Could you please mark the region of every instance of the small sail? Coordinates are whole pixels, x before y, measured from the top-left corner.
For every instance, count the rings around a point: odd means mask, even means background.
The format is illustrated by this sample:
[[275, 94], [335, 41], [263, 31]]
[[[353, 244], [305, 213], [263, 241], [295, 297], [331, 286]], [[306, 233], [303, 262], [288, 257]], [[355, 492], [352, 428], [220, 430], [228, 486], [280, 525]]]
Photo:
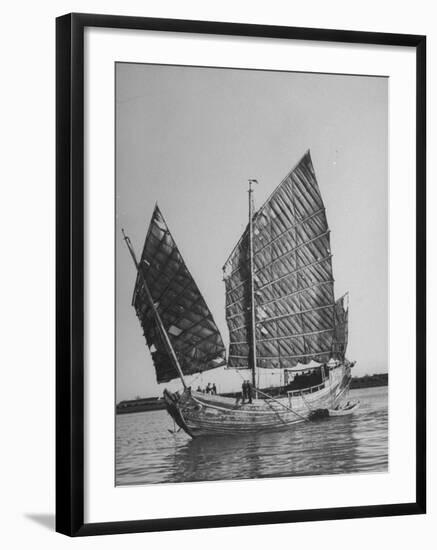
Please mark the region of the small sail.
[[[331, 356], [335, 326], [334, 292], [329, 231], [324, 206], [308, 151], [295, 168], [287, 176], [253, 217], [254, 296], [256, 317], [256, 344], [257, 368], [290, 368], [298, 363], [306, 364], [311, 361], [326, 362]], [[249, 368], [250, 316], [249, 230], [248, 226], [223, 267], [226, 292], [226, 316], [230, 337], [228, 366], [239, 368]]]
[[335, 328], [333, 346], [333, 353], [332, 355], [335, 359], [344, 360], [348, 341], [348, 294], [346, 294], [338, 299], [335, 304]]
[[[150, 292], [179, 361], [184, 374], [189, 375], [213, 369], [225, 364], [225, 348], [219, 331], [207, 306], [177, 247], [160, 210], [156, 205], [150, 225], [141, 258], [141, 265]], [[133, 296], [133, 303], [153, 359], [158, 382], [168, 382], [178, 376], [167, 353], [154, 317], [138, 275]]]

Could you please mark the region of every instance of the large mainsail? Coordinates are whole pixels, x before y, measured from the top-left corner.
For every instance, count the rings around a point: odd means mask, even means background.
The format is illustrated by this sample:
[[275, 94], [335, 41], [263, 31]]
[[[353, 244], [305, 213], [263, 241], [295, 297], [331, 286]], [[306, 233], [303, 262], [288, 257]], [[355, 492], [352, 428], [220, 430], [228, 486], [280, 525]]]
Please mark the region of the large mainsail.
[[[225, 364], [225, 349], [220, 333], [208, 308], [178, 249], [159, 208], [156, 205], [152, 218], [142, 253], [140, 264], [149, 290], [177, 357], [183, 373], [188, 375], [216, 368]], [[167, 382], [178, 376], [169, 356], [139, 276], [137, 278], [133, 298], [133, 304], [143, 329], [146, 340], [152, 355], [158, 382]]]
[[[341, 317], [346, 324], [337, 334], [342, 341], [344, 355], [347, 318], [335, 307], [329, 231], [323, 202], [316, 179], [309, 150], [252, 218], [253, 236], [253, 276], [256, 332], [256, 366], [260, 368], [285, 368], [294, 366], [298, 363], [307, 364], [311, 361], [326, 362], [332, 356], [336, 325], [336, 319]], [[251, 308], [249, 246], [249, 225], [223, 267], [226, 290], [226, 316], [230, 337], [228, 366], [238, 368], [250, 368], [249, 356], [251, 339]]]

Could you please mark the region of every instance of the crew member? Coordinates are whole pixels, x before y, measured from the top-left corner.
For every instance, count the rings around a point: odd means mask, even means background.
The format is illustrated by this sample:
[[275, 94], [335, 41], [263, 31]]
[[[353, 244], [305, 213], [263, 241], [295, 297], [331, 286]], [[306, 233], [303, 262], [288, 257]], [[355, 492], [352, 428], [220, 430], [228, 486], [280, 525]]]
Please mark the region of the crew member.
[[247, 396], [247, 382], [245, 379], [242, 384], [242, 404], [244, 404], [246, 400]]
[[247, 397], [249, 401], [250, 405], [252, 402], [252, 385], [248, 379], [246, 382], [246, 391]]

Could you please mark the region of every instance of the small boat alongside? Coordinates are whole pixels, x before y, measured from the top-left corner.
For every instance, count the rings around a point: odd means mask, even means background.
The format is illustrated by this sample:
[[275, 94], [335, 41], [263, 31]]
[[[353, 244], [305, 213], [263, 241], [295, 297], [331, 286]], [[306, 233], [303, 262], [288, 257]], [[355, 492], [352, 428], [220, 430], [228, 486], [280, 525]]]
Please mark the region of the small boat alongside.
[[[279, 430], [319, 417], [351, 414], [359, 406], [346, 404], [354, 363], [346, 358], [348, 334], [348, 294], [335, 300], [330, 234], [324, 206], [309, 151], [256, 212], [253, 203], [253, 180], [249, 180], [249, 222], [223, 267], [226, 301], [225, 312], [230, 342], [227, 354], [222, 337], [210, 311], [181, 254], [158, 206], [154, 210], [141, 257], [138, 262], [129, 238], [123, 234], [136, 268], [137, 274], [132, 304], [136, 311], [152, 356], [158, 383], [164, 383], [179, 377], [182, 385], [181, 392], [163, 391], [168, 412], [178, 426], [192, 437], [239, 434], [267, 430]], [[184, 377], [224, 366], [241, 372], [250, 395], [225, 396], [193, 391]], [[284, 384], [276, 391], [259, 388], [259, 373], [264, 369], [283, 373]]]
[[353, 402], [347, 402], [343, 407], [339, 407], [334, 409], [329, 409], [329, 416], [333, 417], [340, 416], [344, 416], [349, 415], [353, 413], [359, 409], [360, 405], [360, 401], [355, 401]]

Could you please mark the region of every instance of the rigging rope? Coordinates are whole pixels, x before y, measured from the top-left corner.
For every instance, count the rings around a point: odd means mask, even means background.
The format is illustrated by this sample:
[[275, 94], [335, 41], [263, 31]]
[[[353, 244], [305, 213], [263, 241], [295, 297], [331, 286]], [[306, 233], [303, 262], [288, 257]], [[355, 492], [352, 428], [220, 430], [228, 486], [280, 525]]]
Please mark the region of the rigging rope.
[[301, 394], [300, 394], [305, 405], [306, 405], [310, 412], [313, 412], [313, 410], [308, 404], [305, 398], [304, 397], [303, 393], [301, 391]]
[[302, 419], [302, 420], [307, 421], [308, 421], [308, 419], [298, 413], [291, 408], [286, 405], [277, 399], [276, 399], [273, 397], [266, 394], [260, 390], [256, 390], [260, 393], [265, 396], [266, 396], [266, 398], [276, 402], [280, 405], [284, 407], [286, 409]]

